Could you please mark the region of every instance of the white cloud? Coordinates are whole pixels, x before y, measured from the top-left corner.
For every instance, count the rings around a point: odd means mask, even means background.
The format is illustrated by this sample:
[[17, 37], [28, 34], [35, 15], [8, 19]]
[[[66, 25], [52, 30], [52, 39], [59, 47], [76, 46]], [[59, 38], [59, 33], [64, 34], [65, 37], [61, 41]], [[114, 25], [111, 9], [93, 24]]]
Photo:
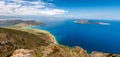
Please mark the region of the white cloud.
[[63, 9], [50, 8], [50, 6], [47, 6], [52, 3], [47, 3], [40, 0], [38, 1], [34, 1], [32, 2], [24, 0], [0, 0], [0, 15], [37, 15], [50, 16], [64, 14], [67, 12], [69, 12]]

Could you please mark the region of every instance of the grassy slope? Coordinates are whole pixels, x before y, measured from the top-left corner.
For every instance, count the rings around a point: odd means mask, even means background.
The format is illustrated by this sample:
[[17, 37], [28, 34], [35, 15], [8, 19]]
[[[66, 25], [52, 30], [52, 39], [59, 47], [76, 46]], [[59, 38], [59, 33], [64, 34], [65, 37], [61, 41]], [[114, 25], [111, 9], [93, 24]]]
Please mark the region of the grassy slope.
[[15, 49], [22, 48], [29, 49], [34, 48], [40, 46], [45, 46], [49, 44], [49, 43], [46, 42], [47, 38], [50, 38], [46, 35], [48, 34], [43, 33], [39, 33], [39, 35], [35, 35], [35, 34], [23, 31], [12, 29], [4, 28], [0, 28], [0, 57], [2, 57], [9, 56]]

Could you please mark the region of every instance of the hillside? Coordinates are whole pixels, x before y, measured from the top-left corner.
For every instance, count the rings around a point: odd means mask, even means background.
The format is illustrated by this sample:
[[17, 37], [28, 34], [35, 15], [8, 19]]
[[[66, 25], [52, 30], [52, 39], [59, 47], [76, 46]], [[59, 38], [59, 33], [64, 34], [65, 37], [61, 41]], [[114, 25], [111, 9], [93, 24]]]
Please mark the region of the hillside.
[[51, 43], [53, 43], [50, 38], [51, 38], [49, 34], [48, 33], [38, 32], [34, 33], [36, 32], [32, 33], [27, 31], [23, 31], [15, 29], [4, 28], [0, 28], [0, 57], [5, 57], [11, 55], [14, 50], [17, 49], [21, 48], [30, 49], [35, 48], [41, 46], [46, 46]]

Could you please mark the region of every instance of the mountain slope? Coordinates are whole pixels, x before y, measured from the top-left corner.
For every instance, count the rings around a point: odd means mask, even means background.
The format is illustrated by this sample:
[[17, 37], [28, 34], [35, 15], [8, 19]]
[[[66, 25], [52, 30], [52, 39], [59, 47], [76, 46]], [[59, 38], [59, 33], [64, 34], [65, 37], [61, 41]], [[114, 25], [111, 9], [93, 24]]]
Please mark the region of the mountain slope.
[[[11, 55], [12, 52], [16, 49], [22, 48], [29, 49], [30, 49], [41, 46], [46, 46], [50, 44], [50, 43], [54, 43], [51, 41], [51, 37], [47, 34], [49, 33], [38, 32], [37, 31], [35, 35], [35, 33], [31, 33], [31, 32], [25, 31], [14, 29], [4, 28], [0, 28], [0, 57], [5, 57]], [[31, 31], [33, 32], [35, 31]]]

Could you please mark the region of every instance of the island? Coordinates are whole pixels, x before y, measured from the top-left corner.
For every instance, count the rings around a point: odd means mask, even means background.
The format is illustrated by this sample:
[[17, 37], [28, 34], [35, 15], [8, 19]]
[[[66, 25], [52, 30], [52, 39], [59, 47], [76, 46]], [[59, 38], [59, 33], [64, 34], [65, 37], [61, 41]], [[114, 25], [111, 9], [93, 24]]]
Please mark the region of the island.
[[80, 24], [89, 24], [92, 23], [88, 20], [76, 20], [73, 22]]
[[110, 23], [105, 22], [93, 21], [95, 22], [88, 20], [75, 20], [74, 22], [78, 24], [92, 24], [105, 25], [110, 25]]

